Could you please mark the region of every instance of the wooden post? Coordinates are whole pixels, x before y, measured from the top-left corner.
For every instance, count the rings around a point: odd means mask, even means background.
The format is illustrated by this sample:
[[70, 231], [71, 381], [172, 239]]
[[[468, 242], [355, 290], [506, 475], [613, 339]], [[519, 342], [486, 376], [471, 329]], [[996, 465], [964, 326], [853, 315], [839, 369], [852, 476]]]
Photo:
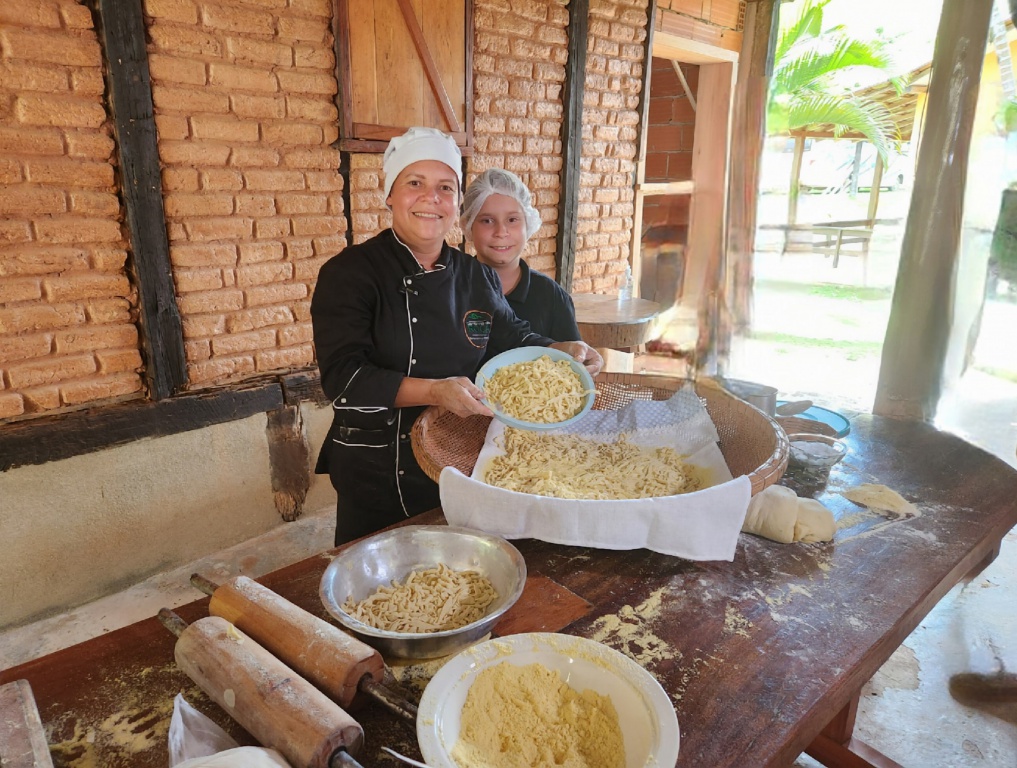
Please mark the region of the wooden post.
[[639, 296], [642, 277], [641, 247], [644, 194], [646, 149], [648, 125], [649, 121], [648, 116], [651, 94], [651, 81], [654, 31], [654, 19], [656, 14], [657, 0], [650, 0], [647, 12], [647, 34], [644, 51], [644, 71], [638, 111], [640, 118], [640, 123], [634, 183], [633, 218], [633, 225], [630, 248], [631, 271], [633, 278], [633, 296]]
[[731, 155], [739, 160], [731, 164], [729, 196], [729, 251], [731, 332], [745, 331], [751, 326], [752, 272], [761, 158], [765, 138], [766, 102], [769, 81], [768, 60], [773, 22], [779, 4], [771, 0], [757, 0], [746, 5], [743, 42], [740, 54], [732, 120]]
[[863, 141], [856, 141], [854, 149], [854, 156], [852, 162], [852, 168], [849, 185], [849, 194], [852, 199], [857, 195], [859, 186], [861, 166], [861, 158], [863, 146]]
[[904, 236], [873, 411], [878, 415], [932, 421], [940, 396], [951, 323], [968, 159], [977, 98], [993, 0], [945, 0], [937, 35], [927, 107], [933, 118], [927, 122], [922, 139], [914, 188]]
[[559, 206], [558, 230], [556, 238], [556, 280], [567, 292], [571, 292], [576, 258], [577, 236], [577, 219], [580, 189], [582, 132], [589, 22], [589, 0], [573, 0], [569, 3], [568, 50], [568, 63], [563, 98], [562, 147], [562, 173]]
[[797, 217], [798, 199], [800, 191], [800, 174], [804, 151], [805, 139], [804, 134], [796, 134], [794, 138], [794, 148], [791, 168], [787, 223], [789, 228], [797, 223]]
[[99, 0], [98, 7], [107, 71], [106, 76], [119, 160], [121, 191], [130, 237], [128, 266], [138, 292], [139, 314], [149, 394], [154, 401], [166, 398], [188, 383], [182, 328], [172, 275], [162, 193], [162, 184], [145, 35], [146, 31], [141, 0]]

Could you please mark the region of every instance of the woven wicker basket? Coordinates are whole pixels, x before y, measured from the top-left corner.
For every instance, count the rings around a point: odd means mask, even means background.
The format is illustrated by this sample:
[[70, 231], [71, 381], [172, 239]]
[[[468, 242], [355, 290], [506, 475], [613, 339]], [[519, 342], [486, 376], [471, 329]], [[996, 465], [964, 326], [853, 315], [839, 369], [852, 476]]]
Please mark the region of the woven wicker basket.
[[[753, 495], [779, 480], [787, 466], [789, 446], [785, 431], [771, 418], [758, 409], [733, 396], [709, 379], [698, 382], [696, 389], [716, 427], [720, 438], [719, 445], [733, 476], [749, 475]], [[437, 482], [443, 467], [452, 466], [467, 475], [471, 474], [485, 440], [490, 421], [489, 417], [475, 416], [464, 419], [432, 407], [426, 410], [413, 425], [411, 439], [415, 458], [427, 475]], [[665, 400], [683, 385], [685, 380], [671, 377], [634, 374], [601, 373], [596, 380], [598, 394], [593, 408], [614, 411], [635, 400]]]

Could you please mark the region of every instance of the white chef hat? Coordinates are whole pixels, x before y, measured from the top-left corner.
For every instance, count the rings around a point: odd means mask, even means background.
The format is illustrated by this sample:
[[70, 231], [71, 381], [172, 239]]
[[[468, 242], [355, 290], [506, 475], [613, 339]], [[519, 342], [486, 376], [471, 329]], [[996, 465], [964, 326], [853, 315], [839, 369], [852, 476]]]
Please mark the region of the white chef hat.
[[444, 163], [455, 173], [461, 189], [462, 183], [462, 157], [459, 148], [452, 137], [436, 129], [424, 127], [411, 127], [403, 134], [391, 139], [383, 157], [384, 187], [385, 199], [389, 197], [394, 182], [403, 169], [413, 163], [425, 160], [432, 160]]
[[515, 199], [521, 206], [525, 221], [525, 235], [528, 240], [541, 226], [541, 216], [532, 204], [530, 191], [522, 180], [515, 174], [507, 170], [492, 168], [483, 172], [471, 182], [465, 193], [460, 224], [465, 234], [469, 234], [476, 218], [488, 197], [493, 194], [499, 194]]

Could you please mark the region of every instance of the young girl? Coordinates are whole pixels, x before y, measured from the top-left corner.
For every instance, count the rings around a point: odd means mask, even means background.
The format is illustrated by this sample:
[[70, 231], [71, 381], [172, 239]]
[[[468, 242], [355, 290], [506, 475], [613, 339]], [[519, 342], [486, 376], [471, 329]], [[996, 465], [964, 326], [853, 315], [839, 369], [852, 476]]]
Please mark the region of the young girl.
[[541, 226], [541, 217], [531, 202], [531, 194], [520, 178], [507, 170], [489, 169], [478, 176], [466, 190], [460, 223], [464, 232], [473, 241], [478, 261], [495, 269], [500, 278], [504, 295], [517, 316], [529, 323], [533, 332], [560, 341], [580, 341], [572, 298], [558, 283], [540, 272], [532, 271], [520, 256], [528, 240]]

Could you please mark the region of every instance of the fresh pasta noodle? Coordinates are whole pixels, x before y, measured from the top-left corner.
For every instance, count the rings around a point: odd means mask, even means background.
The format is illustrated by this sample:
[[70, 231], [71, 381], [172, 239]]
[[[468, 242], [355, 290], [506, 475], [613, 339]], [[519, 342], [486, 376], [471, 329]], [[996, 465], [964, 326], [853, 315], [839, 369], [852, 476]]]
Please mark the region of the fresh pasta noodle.
[[535, 360], [509, 364], [498, 369], [485, 383], [485, 392], [488, 399], [496, 404], [501, 411], [514, 418], [531, 423], [558, 423], [573, 417], [582, 410], [585, 398], [589, 393], [568, 360], [553, 360], [546, 354]]
[[702, 479], [694, 467], [686, 463], [683, 456], [669, 447], [645, 448], [629, 443], [623, 436], [614, 442], [606, 443], [567, 434], [543, 433], [506, 427], [504, 434], [504, 454], [493, 458], [484, 470], [483, 479], [488, 484], [514, 491], [557, 498], [610, 500], [660, 497], [695, 491], [703, 487]]
[[498, 596], [490, 580], [476, 571], [457, 571], [440, 563], [437, 567], [411, 572], [402, 584], [395, 580], [390, 587], [382, 586], [371, 595], [358, 602], [349, 597], [342, 607], [347, 614], [359, 621], [381, 630], [411, 633], [427, 633], [458, 629], [482, 618]]

